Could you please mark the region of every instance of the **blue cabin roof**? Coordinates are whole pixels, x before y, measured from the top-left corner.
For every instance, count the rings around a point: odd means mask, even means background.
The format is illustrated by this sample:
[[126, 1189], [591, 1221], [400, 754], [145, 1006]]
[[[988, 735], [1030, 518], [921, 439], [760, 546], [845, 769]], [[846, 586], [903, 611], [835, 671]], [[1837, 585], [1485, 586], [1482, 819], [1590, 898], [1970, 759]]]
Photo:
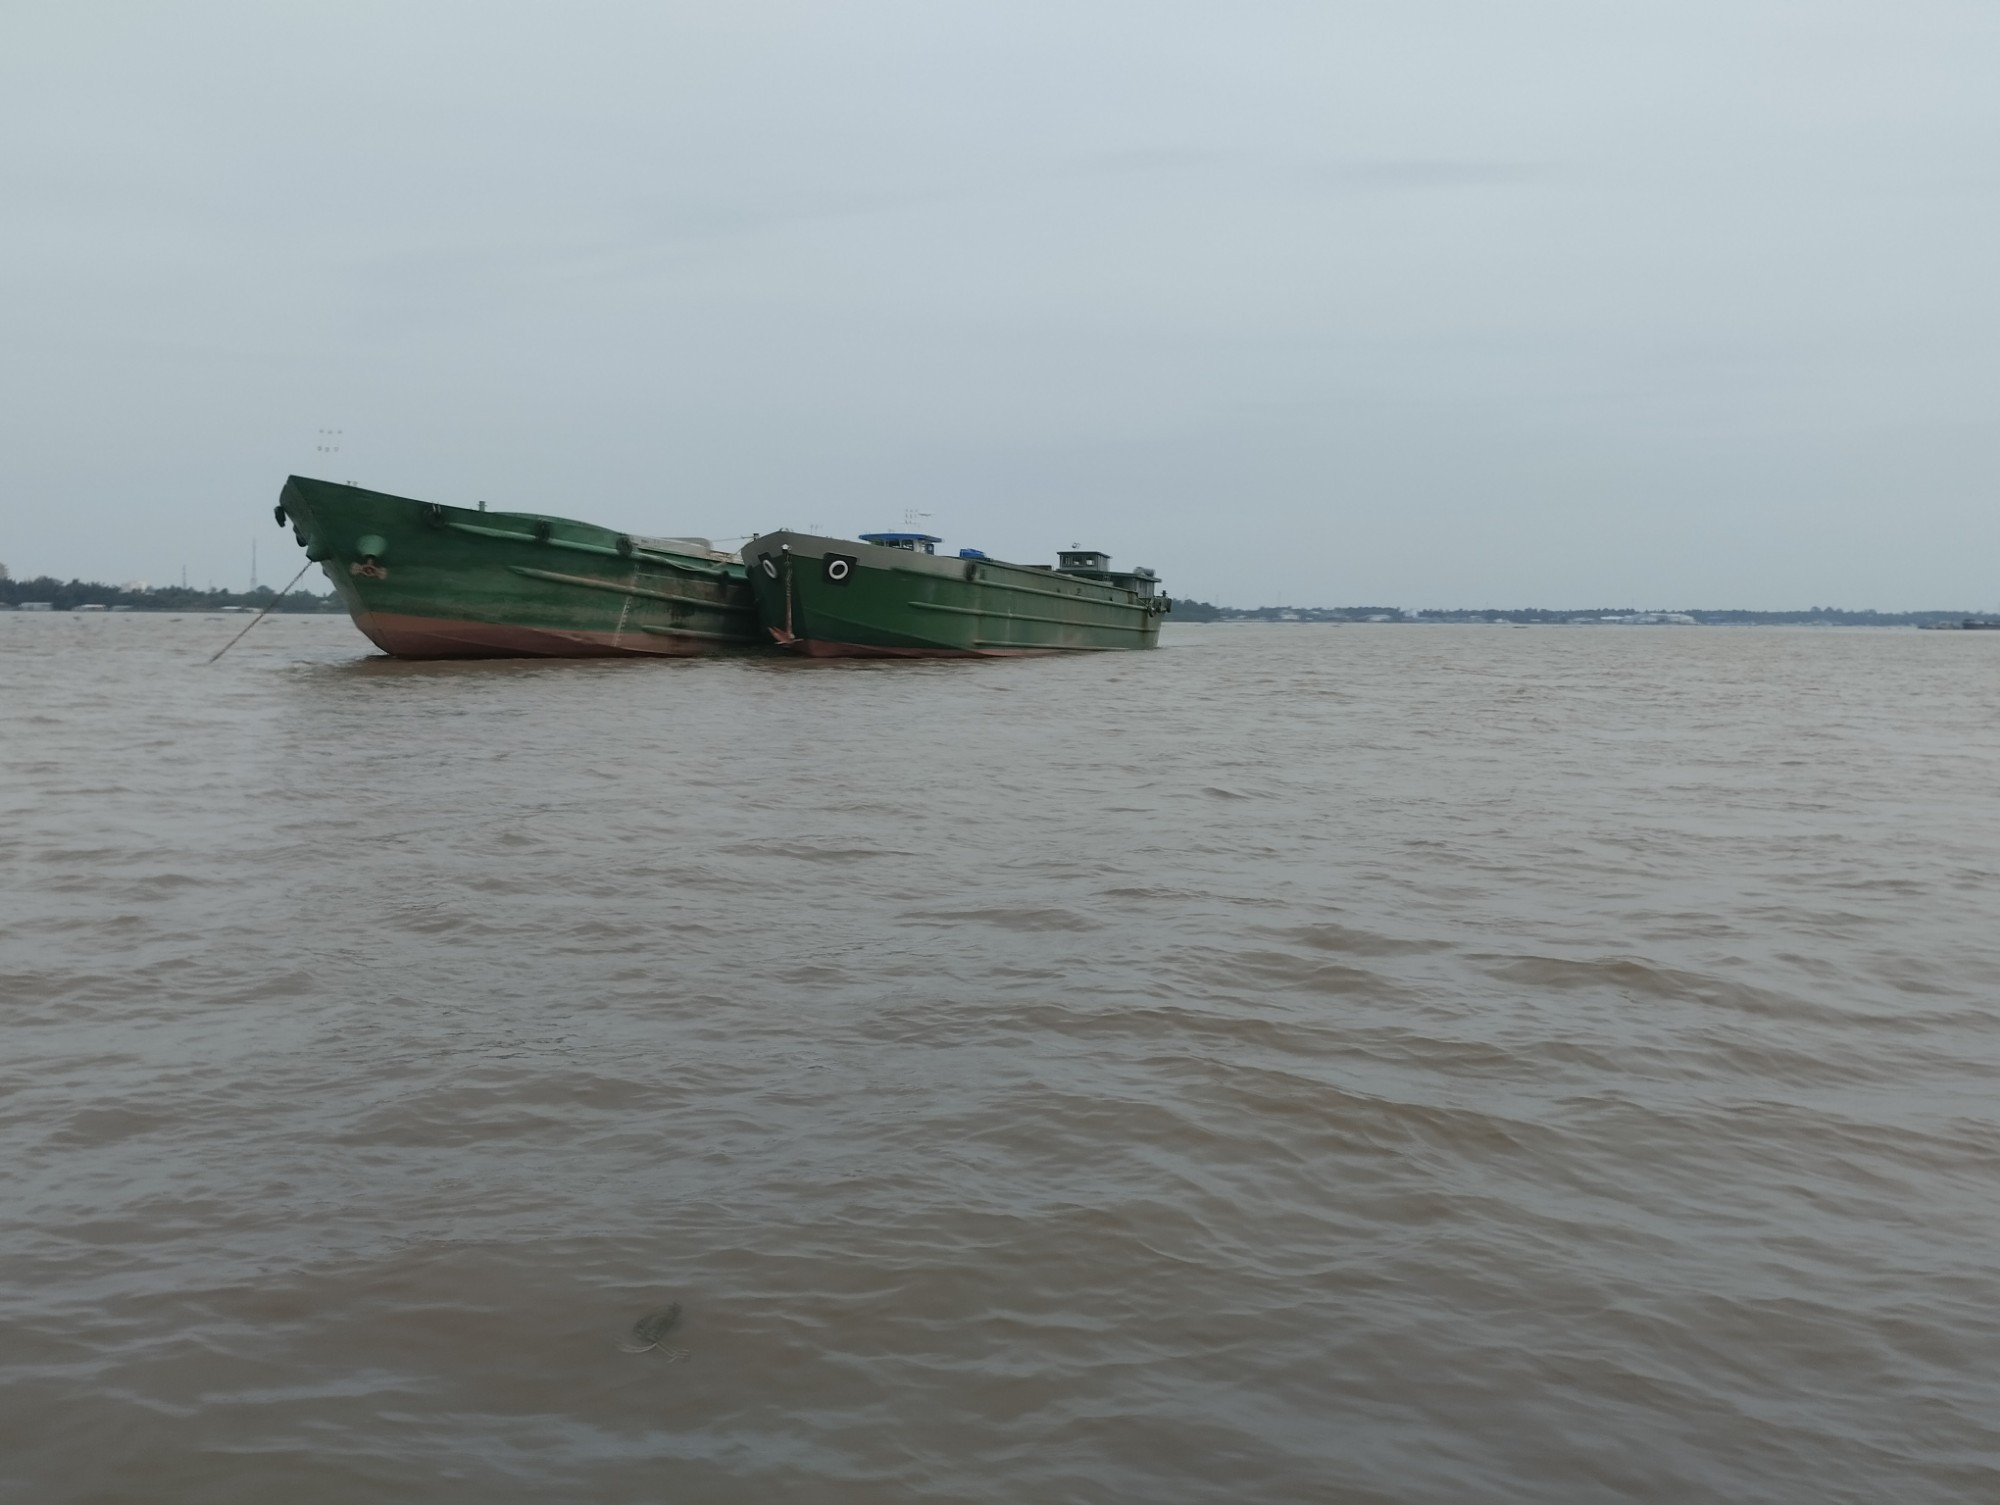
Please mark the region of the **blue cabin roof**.
[[862, 541], [876, 544], [891, 545], [912, 542], [924, 542], [935, 543], [943, 541], [940, 537], [917, 532], [900, 531], [862, 534], [858, 536]]

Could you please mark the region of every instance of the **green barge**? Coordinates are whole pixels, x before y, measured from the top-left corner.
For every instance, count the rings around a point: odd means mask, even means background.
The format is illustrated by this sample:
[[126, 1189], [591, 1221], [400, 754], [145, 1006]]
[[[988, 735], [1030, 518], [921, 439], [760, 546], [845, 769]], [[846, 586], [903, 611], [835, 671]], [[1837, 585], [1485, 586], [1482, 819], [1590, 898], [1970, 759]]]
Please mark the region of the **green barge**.
[[324, 570], [359, 629], [387, 654], [404, 658], [676, 656], [769, 649], [740, 559], [700, 540], [639, 537], [560, 517], [453, 507], [292, 475], [282, 490], [275, 516]]
[[1055, 567], [1002, 562], [975, 550], [961, 550], [956, 558], [937, 554], [937, 536], [911, 532], [868, 534], [845, 540], [782, 530], [753, 538], [742, 550], [760, 621], [773, 642], [791, 651], [814, 657], [997, 656], [1156, 647], [1161, 617], [1172, 608], [1152, 570], [1112, 571], [1108, 555], [1080, 548], [1062, 552]]

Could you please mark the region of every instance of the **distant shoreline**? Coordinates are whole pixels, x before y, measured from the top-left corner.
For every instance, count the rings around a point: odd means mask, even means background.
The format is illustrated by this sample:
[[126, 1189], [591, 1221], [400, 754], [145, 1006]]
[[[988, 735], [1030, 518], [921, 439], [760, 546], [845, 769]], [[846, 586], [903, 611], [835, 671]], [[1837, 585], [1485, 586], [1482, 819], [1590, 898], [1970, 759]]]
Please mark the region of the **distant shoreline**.
[[[1199, 600], [1175, 599], [1170, 622], [1402, 623], [1409, 624], [1626, 625], [1730, 626], [1783, 625], [1933, 627], [2000, 621], [2000, 614], [1963, 609], [1886, 612], [1829, 607], [1771, 611], [1743, 609], [1651, 609], [1632, 607], [1477, 609], [1405, 608], [1382, 606], [1302, 607], [1283, 606], [1223, 607]], [[242, 592], [174, 586], [136, 588], [44, 577], [25, 580], [0, 578], [0, 610], [71, 612], [79, 609], [150, 613], [266, 609], [295, 614], [341, 613], [345, 609], [336, 595], [295, 590], [279, 598], [269, 586]]]
[[150, 588], [123, 587], [76, 580], [64, 582], [49, 576], [26, 580], [0, 579], [0, 611], [16, 610], [66, 612], [82, 609], [127, 612], [190, 612], [271, 608], [284, 613], [331, 613], [345, 610], [335, 595], [293, 590], [281, 597], [269, 586], [243, 592], [173, 586]]
[[1824, 626], [1933, 627], [2000, 621], [1996, 614], [1962, 609], [1897, 612], [1820, 607], [1795, 610], [1705, 609], [1668, 610], [1615, 607], [1576, 609], [1525, 608], [1505, 609], [1407, 609], [1388, 607], [1281, 607], [1229, 608], [1198, 601], [1175, 600], [1172, 621], [1238, 623], [1242, 622], [1562, 625], [1751, 626], [1807, 625]]

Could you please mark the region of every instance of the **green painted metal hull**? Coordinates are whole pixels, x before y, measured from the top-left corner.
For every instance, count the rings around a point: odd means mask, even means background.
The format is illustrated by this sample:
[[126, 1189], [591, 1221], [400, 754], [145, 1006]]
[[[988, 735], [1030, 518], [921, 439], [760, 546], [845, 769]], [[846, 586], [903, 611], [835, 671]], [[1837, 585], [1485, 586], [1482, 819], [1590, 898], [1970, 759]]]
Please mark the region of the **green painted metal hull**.
[[994, 560], [941, 557], [854, 541], [780, 531], [755, 538], [742, 550], [761, 623], [776, 644], [815, 657], [996, 656], [1155, 647], [1166, 599], [1101, 581]]
[[677, 656], [733, 651], [768, 651], [741, 563], [687, 541], [637, 539], [586, 523], [535, 514], [485, 512], [425, 502], [293, 475], [282, 490], [278, 511], [312, 560], [319, 561], [359, 628], [387, 654], [407, 658]]

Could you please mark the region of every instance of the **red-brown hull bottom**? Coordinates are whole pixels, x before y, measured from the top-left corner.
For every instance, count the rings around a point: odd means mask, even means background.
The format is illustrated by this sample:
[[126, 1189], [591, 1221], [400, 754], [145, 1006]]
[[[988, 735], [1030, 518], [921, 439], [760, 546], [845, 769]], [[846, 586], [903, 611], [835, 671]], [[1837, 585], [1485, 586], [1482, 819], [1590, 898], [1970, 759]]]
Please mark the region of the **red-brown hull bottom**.
[[531, 657], [673, 657], [702, 655], [750, 645], [720, 642], [704, 637], [684, 637], [635, 632], [616, 633], [575, 629], [546, 629], [376, 612], [355, 613], [356, 624], [382, 651], [395, 657], [413, 659]]

